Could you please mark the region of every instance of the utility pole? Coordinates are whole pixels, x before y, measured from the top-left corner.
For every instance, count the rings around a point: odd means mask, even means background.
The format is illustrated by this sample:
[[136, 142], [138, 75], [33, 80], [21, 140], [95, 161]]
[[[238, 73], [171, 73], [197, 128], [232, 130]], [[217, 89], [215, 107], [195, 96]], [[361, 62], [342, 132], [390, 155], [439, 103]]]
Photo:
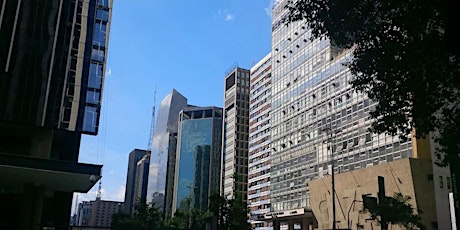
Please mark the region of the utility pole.
[[332, 198], [332, 216], [333, 214], [332, 223], [332, 229], [334, 230], [338, 229], [336, 227], [336, 211], [335, 192], [335, 178], [334, 161], [334, 157], [333, 146], [334, 148], [333, 140], [335, 141], [334, 135], [341, 131], [339, 130], [331, 130], [333, 129], [329, 127], [324, 129], [321, 131], [325, 131], [329, 136], [328, 138], [330, 153], [331, 174]]
[[[378, 199], [379, 205], [381, 204], [385, 204], [385, 198], [386, 200], [385, 192], [384, 177], [380, 176], [378, 176]], [[380, 217], [381, 217], [381, 230], [387, 230], [388, 228], [388, 224], [386, 218], [386, 216], [382, 213]]]
[[333, 132], [330, 128], [330, 142], [331, 160], [331, 170], [332, 196], [332, 206], [333, 218], [332, 229], [335, 230], [336, 230], [336, 212], [335, 195], [335, 176], [334, 163], [333, 159], [334, 159], [333, 155], [334, 155], [332, 142], [333, 138]]

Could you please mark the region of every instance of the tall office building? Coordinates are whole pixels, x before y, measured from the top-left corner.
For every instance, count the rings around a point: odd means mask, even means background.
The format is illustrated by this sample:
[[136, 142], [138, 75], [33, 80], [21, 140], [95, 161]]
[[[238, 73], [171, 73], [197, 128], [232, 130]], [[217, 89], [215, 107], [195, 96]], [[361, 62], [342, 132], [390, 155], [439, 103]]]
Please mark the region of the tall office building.
[[78, 204], [77, 205], [77, 210], [75, 216], [76, 214], [75, 220], [76, 218], [75, 225], [76, 226], [89, 226], [89, 221], [91, 213], [92, 206], [92, 202], [88, 201], [84, 201]]
[[191, 107], [183, 110], [179, 116], [179, 126], [176, 161], [175, 168], [175, 177], [174, 194], [172, 208], [173, 214], [179, 210], [189, 211], [191, 209], [206, 211], [208, 208], [208, 203], [209, 197], [213, 194], [219, 194], [220, 190], [219, 186], [220, 178], [221, 149], [222, 135], [222, 109], [215, 107]]
[[263, 222], [264, 215], [270, 212], [270, 131], [271, 89], [271, 54], [268, 54], [250, 69], [250, 75], [249, 132], [248, 193], [248, 200], [251, 218], [252, 227], [258, 230], [269, 229], [271, 222]]
[[[138, 162], [142, 160], [149, 153], [145, 150], [135, 149], [129, 153], [128, 167], [126, 180], [125, 193], [125, 197], [124, 201], [123, 212], [128, 215], [132, 215], [136, 204], [136, 202], [145, 202], [145, 196], [144, 200], [136, 195], [136, 185], [143, 183], [143, 181], [139, 181], [144, 172], [138, 172]], [[145, 183], [147, 183], [146, 179]]]
[[[146, 154], [138, 161], [136, 167], [137, 167], [136, 172], [135, 180], [134, 184], [133, 201], [139, 201], [145, 203], [147, 198], [147, 194], [148, 178], [149, 174], [150, 158], [150, 152], [151, 151], [147, 150]], [[131, 213], [133, 214], [135, 210], [135, 206], [133, 206], [132, 209]]]
[[82, 134], [97, 135], [109, 34], [112, 0], [72, 0], [50, 1], [31, 0], [29, 1], [1, 1], [0, 28], [0, 189], [0, 229], [40, 229], [48, 227], [56, 229], [68, 229], [73, 192], [87, 192], [100, 178], [102, 166], [78, 163], [79, 147]]
[[225, 79], [224, 100], [223, 148], [222, 149], [222, 182], [221, 193], [229, 199], [233, 199], [240, 195], [245, 201], [247, 198], [248, 155], [249, 112], [249, 80], [250, 74], [249, 70], [236, 67], [227, 72]]
[[187, 98], [174, 89], [162, 100], [159, 108], [154, 133], [152, 150], [150, 158], [150, 166], [148, 183], [147, 198], [148, 203], [153, 202], [157, 207], [164, 208], [165, 213], [171, 213], [172, 203], [172, 194], [174, 182], [174, 175], [177, 138], [178, 124], [178, 120], [180, 111], [188, 106], [187, 103]]
[[112, 222], [112, 218], [114, 214], [121, 213], [122, 211], [123, 202], [112, 201], [96, 199], [95, 201], [90, 201], [91, 205], [91, 210], [88, 222], [88, 226], [95, 227], [111, 227]]
[[[310, 39], [311, 32], [304, 21], [292, 22], [288, 27], [283, 25], [283, 18], [288, 13], [284, 5], [289, 1], [283, 0], [277, 2], [273, 10], [272, 27], [272, 65], [271, 136], [271, 203], [273, 212], [266, 216], [275, 220], [274, 229], [280, 229], [279, 221], [287, 221], [292, 226], [294, 218], [305, 227], [315, 224], [315, 215], [324, 213], [313, 213], [310, 200], [309, 181], [320, 178], [329, 178], [332, 173], [343, 173], [379, 165], [399, 159], [411, 157], [430, 160], [430, 152], [423, 147], [423, 140], [411, 140], [403, 141], [398, 138], [383, 134], [379, 135], [367, 131], [373, 121], [369, 119], [368, 112], [375, 108], [376, 103], [369, 100], [366, 95], [354, 91], [348, 83], [352, 77], [351, 73], [343, 64], [352, 58], [349, 50], [342, 51], [331, 45], [328, 39]], [[328, 227], [332, 229], [333, 211], [327, 211], [329, 223]], [[333, 202], [326, 201], [321, 205], [327, 205], [327, 210]], [[346, 221], [341, 221], [339, 227], [346, 227]], [[336, 214], [346, 212], [337, 208]], [[417, 198], [417, 204], [424, 201]], [[413, 184], [404, 186], [416, 186]]]
[[[78, 204], [78, 208], [76, 214], [76, 226], [84, 227], [88, 229], [97, 229], [99, 228], [106, 229], [111, 227], [112, 219], [113, 215], [122, 212], [123, 201], [122, 202], [97, 199], [93, 201], [84, 201]], [[75, 229], [79, 228], [74, 227]]]

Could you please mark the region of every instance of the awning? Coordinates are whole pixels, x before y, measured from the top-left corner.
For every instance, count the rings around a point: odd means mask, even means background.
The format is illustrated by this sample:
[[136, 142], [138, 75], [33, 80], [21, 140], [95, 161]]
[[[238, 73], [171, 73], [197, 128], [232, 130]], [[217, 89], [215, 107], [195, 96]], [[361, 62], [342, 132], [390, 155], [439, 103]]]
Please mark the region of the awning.
[[15, 187], [22, 188], [23, 185], [30, 184], [37, 186], [45, 186], [47, 190], [67, 192], [80, 192], [84, 193], [89, 191], [101, 177], [101, 171], [102, 165], [97, 165], [49, 159], [43, 159], [24, 156], [4, 154], [0, 153], [0, 187], [14, 188]]

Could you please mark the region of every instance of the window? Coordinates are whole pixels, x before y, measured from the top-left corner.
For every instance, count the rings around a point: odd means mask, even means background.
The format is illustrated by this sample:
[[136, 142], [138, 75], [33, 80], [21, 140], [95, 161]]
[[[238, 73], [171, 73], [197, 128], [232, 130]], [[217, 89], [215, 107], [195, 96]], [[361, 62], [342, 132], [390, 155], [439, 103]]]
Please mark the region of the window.
[[108, 7], [108, 4], [109, 0], [98, 0], [98, 4], [99, 6], [103, 6]]
[[428, 174], [427, 177], [428, 182], [429, 181], [433, 181], [433, 175], [432, 174]]
[[100, 100], [100, 93], [95, 91], [91, 91], [91, 90], [87, 92], [87, 96], [86, 101], [88, 103], [94, 104], [98, 104]]
[[107, 10], [97, 9], [96, 16], [96, 18], [101, 20], [104, 21], [108, 21], [108, 12]]
[[443, 178], [442, 176], [439, 176], [439, 184], [440, 188], [443, 188], [444, 187]]
[[93, 48], [92, 50], [91, 59], [97, 61], [103, 62], [104, 60], [104, 55], [105, 57], [104, 50], [100, 49], [97, 49]]
[[98, 89], [102, 88], [101, 87], [103, 72], [103, 65], [98, 63], [91, 63], [90, 66], [90, 71], [88, 83], [88, 87]]
[[96, 22], [94, 29], [93, 45], [99, 46], [101, 47], [105, 47], [106, 37], [106, 33], [107, 29], [105, 24], [103, 24], [100, 22]]
[[98, 110], [96, 107], [90, 106], [86, 106], [85, 108], [85, 112], [83, 124], [83, 131], [92, 133], [96, 133], [97, 123], [98, 114]]

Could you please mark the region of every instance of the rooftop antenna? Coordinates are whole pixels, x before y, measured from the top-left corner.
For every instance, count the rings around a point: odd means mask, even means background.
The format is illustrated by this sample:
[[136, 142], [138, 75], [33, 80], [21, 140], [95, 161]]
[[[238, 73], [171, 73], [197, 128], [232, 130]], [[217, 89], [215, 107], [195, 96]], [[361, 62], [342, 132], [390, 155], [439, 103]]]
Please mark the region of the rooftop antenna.
[[102, 177], [99, 181], [98, 192], [97, 190], [96, 196], [96, 200], [101, 200], [102, 186]]
[[152, 144], [154, 132], [155, 124], [155, 115], [156, 95], [156, 87], [155, 85], [154, 92], [154, 101], [152, 109], [152, 118], [151, 122], [150, 133], [148, 143], [147, 150], [150, 151], [152, 150]]

